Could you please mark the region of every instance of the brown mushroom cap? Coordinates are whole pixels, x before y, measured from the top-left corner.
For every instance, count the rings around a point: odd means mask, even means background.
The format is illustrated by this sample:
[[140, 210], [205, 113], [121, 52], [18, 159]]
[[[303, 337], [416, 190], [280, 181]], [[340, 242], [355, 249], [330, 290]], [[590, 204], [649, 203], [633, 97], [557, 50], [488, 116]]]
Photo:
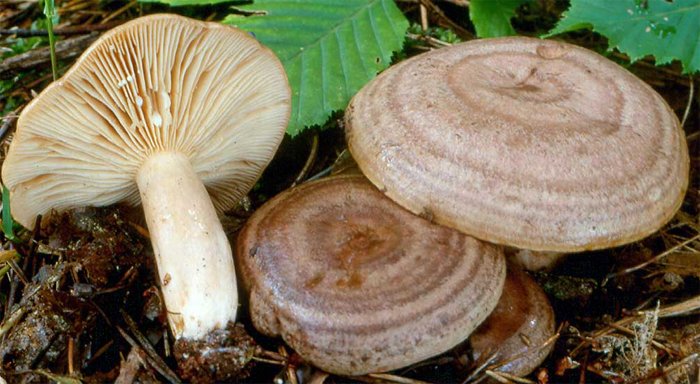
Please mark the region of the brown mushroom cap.
[[340, 176], [305, 184], [282, 193], [262, 206], [249, 220], [239, 236], [236, 255], [242, 282], [249, 292], [251, 317], [256, 328], [267, 335], [279, 335], [306, 360], [329, 372], [351, 375], [390, 370], [409, 365], [448, 350], [466, 338], [488, 315], [496, 305], [505, 275], [505, 262], [501, 249], [444, 227], [433, 224], [404, 210], [384, 196], [362, 176]]
[[689, 159], [685, 139], [678, 120], [665, 101], [646, 84], [616, 64], [589, 50], [560, 42], [520, 37], [476, 40], [425, 53], [389, 68], [355, 96], [345, 114], [349, 148], [365, 175], [388, 196], [411, 211], [485, 240], [532, 250], [569, 252], [610, 247], [644, 238], [669, 220], [680, 206], [688, 183]]
[[497, 353], [496, 358], [492, 363], [505, 363], [496, 370], [518, 376], [527, 375], [542, 363], [553, 348], [554, 342], [545, 346], [546, 341], [555, 334], [555, 319], [553, 309], [546, 295], [535, 281], [519, 268], [509, 265], [505, 283], [501, 297], [495, 309], [470, 337], [474, 360], [489, 358], [492, 353]]
[[207, 23], [168, 14], [138, 18], [106, 33], [85, 52], [66, 75], [49, 86], [25, 108], [18, 122], [17, 133], [2, 168], [3, 180], [11, 191], [13, 215], [23, 226], [32, 227], [35, 216], [51, 209], [107, 205], [123, 200], [137, 206], [140, 200], [136, 182], [137, 171], [152, 153], [173, 151], [184, 154], [207, 189], [217, 210], [221, 211], [231, 207], [250, 189], [272, 157], [283, 136], [290, 110], [290, 92], [284, 70], [274, 54], [245, 32], [216, 23]]

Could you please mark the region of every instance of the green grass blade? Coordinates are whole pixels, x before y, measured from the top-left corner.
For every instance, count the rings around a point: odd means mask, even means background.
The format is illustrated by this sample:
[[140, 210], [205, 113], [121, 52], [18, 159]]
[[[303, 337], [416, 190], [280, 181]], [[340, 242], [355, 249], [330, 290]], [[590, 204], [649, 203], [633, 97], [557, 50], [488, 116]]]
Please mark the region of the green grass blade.
[[11, 214], [10, 203], [10, 193], [8, 187], [2, 186], [2, 230], [4, 234], [7, 239], [13, 242], [17, 241], [13, 228], [14, 224]]

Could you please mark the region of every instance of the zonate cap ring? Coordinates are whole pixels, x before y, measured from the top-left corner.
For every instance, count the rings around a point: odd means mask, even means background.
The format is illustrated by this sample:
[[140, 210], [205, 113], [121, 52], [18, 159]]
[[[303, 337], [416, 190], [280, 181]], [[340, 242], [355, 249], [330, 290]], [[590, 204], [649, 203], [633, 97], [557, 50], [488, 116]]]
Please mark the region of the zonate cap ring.
[[680, 122], [664, 100], [649, 86], [612, 61], [584, 48], [556, 41], [519, 37], [476, 40], [424, 53], [389, 68], [359, 92], [351, 102], [345, 116], [349, 149], [363, 172], [383, 192], [406, 209], [484, 240], [530, 250], [568, 252], [606, 248], [638, 240], [652, 233], [670, 220], [681, 204], [688, 184], [689, 163], [688, 150]]
[[447, 351], [467, 338], [495, 307], [505, 276], [505, 262], [501, 248], [431, 223], [404, 210], [383, 195], [362, 176], [339, 176], [333, 178], [307, 183], [282, 193], [269, 201], [253, 214], [240, 234], [237, 247], [238, 270], [249, 295], [251, 318], [256, 328], [267, 335], [279, 335], [304, 358], [323, 370], [337, 374], [354, 375], [397, 369]]

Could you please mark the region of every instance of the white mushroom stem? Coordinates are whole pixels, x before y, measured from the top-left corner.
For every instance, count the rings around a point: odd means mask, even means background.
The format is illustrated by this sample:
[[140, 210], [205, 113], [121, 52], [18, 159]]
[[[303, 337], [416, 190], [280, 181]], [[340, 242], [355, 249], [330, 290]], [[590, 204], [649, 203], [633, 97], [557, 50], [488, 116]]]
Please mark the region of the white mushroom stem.
[[568, 254], [560, 252], [537, 251], [513, 248], [507, 248], [505, 252], [508, 259], [513, 263], [529, 271], [546, 271], [554, 269]]
[[200, 339], [212, 330], [223, 327], [230, 321], [235, 320], [238, 301], [235, 270], [230, 246], [207, 191], [192, 167], [187, 157], [180, 153], [165, 152], [153, 154], [142, 166], [137, 174], [137, 182], [154, 251], [163, 295], [171, 329], [176, 338]]

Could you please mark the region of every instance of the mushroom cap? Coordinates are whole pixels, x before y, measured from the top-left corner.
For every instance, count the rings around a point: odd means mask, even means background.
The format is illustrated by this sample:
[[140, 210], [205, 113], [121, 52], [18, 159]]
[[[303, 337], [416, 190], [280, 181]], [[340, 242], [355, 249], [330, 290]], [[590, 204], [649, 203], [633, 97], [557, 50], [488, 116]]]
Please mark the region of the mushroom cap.
[[555, 333], [555, 317], [553, 309], [546, 295], [536, 282], [519, 268], [508, 264], [508, 270], [501, 297], [495, 309], [489, 316], [473, 333], [470, 338], [474, 359], [488, 358], [491, 353], [497, 352], [495, 363], [505, 363], [496, 370], [518, 376], [527, 375], [540, 365], [546, 358], [554, 347], [554, 342], [542, 347]]
[[560, 42], [520, 37], [476, 40], [425, 53], [389, 68], [359, 92], [351, 102], [345, 117], [349, 148], [365, 175], [381, 190], [406, 209], [487, 241], [535, 250], [569, 252], [613, 247], [643, 238], [670, 220], [682, 201], [688, 183], [689, 159], [684, 134], [673, 111], [653, 89], [618, 65], [589, 50]]
[[86, 50], [65, 76], [48, 87], [25, 108], [19, 119], [17, 131], [2, 169], [3, 180], [11, 192], [13, 215], [23, 226], [32, 227], [35, 216], [51, 210], [91, 205], [108, 205], [122, 200], [137, 206], [140, 197], [134, 180], [141, 165], [152, 153], [171, 151], [185, 153], [207, 189], [217, 210], [222, 211], [231, 207], [250, 189], [271, 159], [283, 136], [290, 113], [290, 91], [283, 67], [274, 54], [245, 32], [220, 24], [202, 22], [175, 15], [161, 14], [138, 18], [109, 31]]
[[495, 307], [505, 278], [505, 260], [501, 249], [450, 229], [433, 224], [403, 209], [387, 198], [361, 176], [338, 176], [304, 184], [282, 193], [269, 201], [253, 214], [239, 235], [236, 258], [242, 282], [249, 293], [250, 311], [253, 323], [258, 330], [272, 336], [279, 335], [306, 360], [328, 372], [351, 375], [390, 370], [409, 365], [448, 350], [467, 338]]

